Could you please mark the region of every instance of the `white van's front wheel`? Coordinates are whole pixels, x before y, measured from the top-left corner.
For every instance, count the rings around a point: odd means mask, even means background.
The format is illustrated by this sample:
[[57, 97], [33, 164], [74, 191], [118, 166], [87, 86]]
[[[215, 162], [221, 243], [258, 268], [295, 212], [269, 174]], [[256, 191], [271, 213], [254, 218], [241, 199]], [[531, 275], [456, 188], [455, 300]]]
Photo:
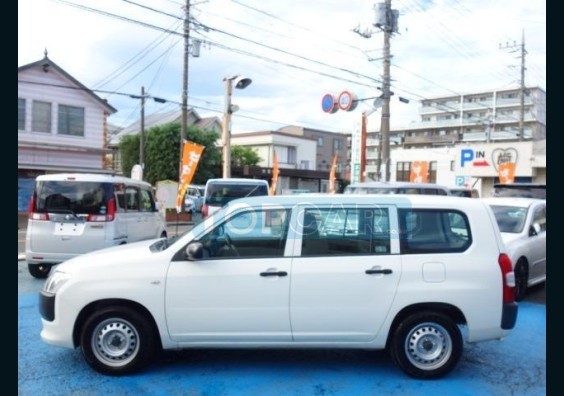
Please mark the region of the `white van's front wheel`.
[[406, 318], [396, 327], [390, 346], [390, 350], [393, 360], [404, 372], [413, 377], [423, 379], [433, 379], [441, 377], [450, 372], [457, 364], [462, 354], [463, 342], [461, 332], [457, 325], [448, 316], [435, 312], [420, 312]]
[[51, 268], [51, 264], [28, 264], [28, 270], [31, 275], [36, 278], [41, 279], [47, 278]]
[[152, 324], [141, 314], [130, 308], [117, 306], [105, 308], [92, 314], [85, 322], [81, 336], [81, 349], [85, 358], [89, 365], [99, 372], [112, 375], [130, 374], [139, 370], [151, 360], [156, 348], [155, 337]]

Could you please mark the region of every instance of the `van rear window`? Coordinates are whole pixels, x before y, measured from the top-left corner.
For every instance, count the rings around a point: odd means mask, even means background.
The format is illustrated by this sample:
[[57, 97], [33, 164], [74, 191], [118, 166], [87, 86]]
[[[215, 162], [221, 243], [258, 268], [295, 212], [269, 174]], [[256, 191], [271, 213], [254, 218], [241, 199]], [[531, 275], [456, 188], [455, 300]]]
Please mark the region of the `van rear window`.
[[209, 205], [216, 205], [223, 206], [231, 201], [239, 198], [255, 196], [263, 196], [268, 195], [268, 187], [264, 184], [230, 184], [220, 183], [218, 184], [209, 184], [207, 187], [205, 203]]
[[467, 216], [460, 211], [443, 209], [432, 210], [424, 209], [399, 209], [400, 239], [400, 243], [402, 254], [448, 253], [465, 251], [472, 244], [472, 237]]
[[64, 181], [43, 181], [37, 182], [36, 191], [35, 212], [71, 213], [78, 214], [102, 214], [106, 213], [109, 198], [113, 196], [113, 187], [112, 183]]

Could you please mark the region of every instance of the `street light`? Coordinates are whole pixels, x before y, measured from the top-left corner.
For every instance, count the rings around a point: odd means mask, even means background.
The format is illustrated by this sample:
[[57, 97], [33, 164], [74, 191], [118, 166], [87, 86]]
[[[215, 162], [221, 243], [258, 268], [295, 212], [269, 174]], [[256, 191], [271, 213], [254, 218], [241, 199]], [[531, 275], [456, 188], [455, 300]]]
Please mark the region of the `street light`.
[[[240, 108], [236, 105], [232, 105], [231, 100], [233, 85], [238, 89], [243, 89], [250, 85], [252, 81], [250, 78], [246, 78], [239, 75], [229, 77], [225, 77], [223, 80], [225, 84], [225, 104], [222, 135], [223, 145], [223, 178], [231, 178], [231, 151], [230, 147], [231, 133], [231, 114]], [[233, 84], [234, 80], [236, 84]]]

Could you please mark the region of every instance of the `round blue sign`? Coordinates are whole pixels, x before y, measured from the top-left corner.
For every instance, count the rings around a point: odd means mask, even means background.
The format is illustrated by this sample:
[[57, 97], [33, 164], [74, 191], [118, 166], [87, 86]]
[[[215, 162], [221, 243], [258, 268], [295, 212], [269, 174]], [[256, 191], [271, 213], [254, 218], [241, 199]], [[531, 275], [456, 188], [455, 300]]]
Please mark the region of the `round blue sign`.
[[330, 94], [327, 94], [323, 96], [322, 101], [322, 110], [327, 113], [335, 113], [338, 109], [338, 107], [334, 97]]

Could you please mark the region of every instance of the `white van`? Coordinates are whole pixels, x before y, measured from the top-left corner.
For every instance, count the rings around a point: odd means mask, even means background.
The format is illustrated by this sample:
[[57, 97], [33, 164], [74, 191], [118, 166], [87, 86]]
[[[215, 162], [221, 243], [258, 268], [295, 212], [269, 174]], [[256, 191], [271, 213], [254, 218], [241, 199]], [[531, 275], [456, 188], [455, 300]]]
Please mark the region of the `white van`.
[[269, 185], [267, 181], [260, 179], [232, 178], [219, 178], [217, 179], [210, 179], [207, 181], [204, 195], [204, 202], [202, 208], [202, 218], [209, 216], [234, 199], [253, 196], [269, 196]]
[[407, 194], [430, 195], [452, 195], [449, 189], [444, 186], [432, 183], [424, 183], [402, 182], [365, 182], [353, 183], [347, 186], [344, 191], [344, 194]]
[[[93, 252], [65, 262], [53, 271], [40, 293], [41, 339], [49, 344], [81, 350], [87, 363], [100, 372], [113, 375], [130, 374], [144, 367], [160, 349], [199, 348], [337, 348], [388, 350], [392, 359], [406, 374], [419, 379], [441, 378], [455, 368], [461, 358], [464, 344], [504, 338], [516, 324], [518, 307], [514, 299], [514, 272], [491, 208], [480, 199], [419, 195], [311, 195], [255, 197], [235, 200], [176, 239], [163, 239]], [[502, 346], [490, 342], [475, 351], [474, 360]]]
[[151, 185], [146, 182], [116, 176], [93, 174], [51, 174], [37, 177], [29, 209], [25, 254], [30, 274], [37, 278], [46, 278], [52, 265], [60, 263], [75, 256], [106, 247], [166, 236], [165, 222], [156, 205]]

